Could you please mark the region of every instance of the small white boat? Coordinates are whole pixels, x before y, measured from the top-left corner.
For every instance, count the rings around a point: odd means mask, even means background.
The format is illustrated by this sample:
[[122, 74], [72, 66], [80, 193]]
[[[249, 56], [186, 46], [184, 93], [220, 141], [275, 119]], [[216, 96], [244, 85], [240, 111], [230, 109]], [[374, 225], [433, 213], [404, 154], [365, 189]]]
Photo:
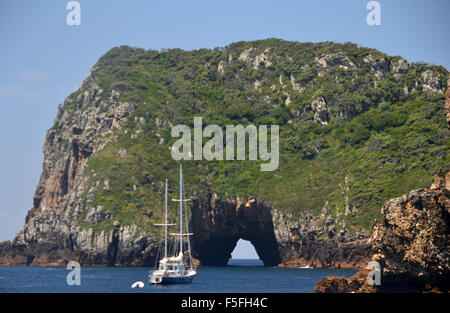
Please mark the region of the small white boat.
[[[192, 235], [188, 230], [187, 215], [186, 216], [186, 224], [187, 232], [183, 234], [183, 202], [191, 199], [183, 200], [183, 182], [182, 167], [180, 164], [180, 199], [173, 199], [173, 201], [179, 202], [179, 206], [180, 228], [179, 233], [171, 233], [171, 235], [179, 236], [180, 240], [179, 251], [178, 255], [170, 257], [167, 256], [167, 226], [176, 225], [174, 224], [168, 224], [167, 219], [167, 179], [165, 185], [165, 219], [163, 224], [157, 224], [165, 227], [165, 241], [164, 258], [160, 259], [158, 269], [149, 272], [149, 280], [151, 284], [180, 284], [191, 283], [197, 273], [196, 269], [192, 264], [192, 260], [189, 236]], [[184, 256], [183, 251], [183, 236], [187, 236], [189, 262], [189, 266], [185, 267], [183, 260]]]
[[134, 283], [131, 285], [131, 288], [143, 288], [145, 286], [144, 282], [140, 281], [138, 281]]

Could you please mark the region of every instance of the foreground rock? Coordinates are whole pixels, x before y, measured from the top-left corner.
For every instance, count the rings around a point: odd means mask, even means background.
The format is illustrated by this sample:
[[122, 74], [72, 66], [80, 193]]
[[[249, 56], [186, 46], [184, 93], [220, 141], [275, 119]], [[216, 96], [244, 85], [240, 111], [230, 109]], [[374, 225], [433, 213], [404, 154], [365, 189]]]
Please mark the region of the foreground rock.
[[363, 267], [363, 268], [350, 278], [346, 278], [345, 276], [341, 277], [337, 275], [332, 275], [325, 278], [318, 282], [314, 290], [315, 293], [356, 293], [354, 292], [363, 293], [373, 293], [377, 291], [376, 287], [368, 285], [366, 280], [368, 273], [370, 272]]
[[363, 269], [350, 278], [340, 277], [328, 277], [322, 280], [316, 285], [315, 292], [428, 292], [450, 292], [450, 257], [448, 249], [450, 245], [450, 171], [441, 169], [437, 173], [431, 188], [414, 190], [407, 195], [387, 201], [383, 206], [382, 211], [385, 221], [376, 221], [372, 233], [372, 248], [373, 252], [372, 261], [380, 262], [381, 270], [381, 285], [376, 287], [368, 286], [366, 280], [368, 271]]

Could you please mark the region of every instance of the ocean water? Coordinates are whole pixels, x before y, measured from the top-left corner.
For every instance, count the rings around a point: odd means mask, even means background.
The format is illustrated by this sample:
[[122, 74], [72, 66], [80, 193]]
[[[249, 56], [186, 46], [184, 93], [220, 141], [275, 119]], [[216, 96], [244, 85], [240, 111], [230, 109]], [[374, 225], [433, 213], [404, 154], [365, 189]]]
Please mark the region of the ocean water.
[[[11, 292], [63, 292], [87, 292], [91, 293], [100, 292], [179, 292], [183, 293], [190, 292], [273, 292], [307, 293], [312, 292], [317, 281], [326, 276], [334, 274], [350, 276], [357, 272], [353, 270], [325, 269], [314, 269], [263, 267], [260, 260], [247, 260], [231, 259], [228, 267], [209, 267], [205, 266], [199, 267], [197, 276], [191, 284], [179, 285], [149, 285], [148, 280], [148, 272], [151, 268], [133, 267], [81, 267], [81, 286], [69, 286], [66, 281], [66, 277], [70, 271], [63, 267], [0, 267], [0, 293]], [[145, 282], [145, 287], [140, 289], [134, 289], [130, 286], [137, 281]]]

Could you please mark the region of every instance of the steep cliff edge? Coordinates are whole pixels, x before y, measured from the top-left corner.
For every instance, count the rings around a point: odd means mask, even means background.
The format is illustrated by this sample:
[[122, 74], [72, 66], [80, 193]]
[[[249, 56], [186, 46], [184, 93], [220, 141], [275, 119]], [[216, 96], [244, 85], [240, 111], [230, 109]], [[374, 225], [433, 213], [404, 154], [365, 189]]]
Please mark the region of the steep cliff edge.
[[423, 292], [450, 291], [450, 256], [449, 252], [450, 242], [450, 171], [440, 169], [435, 176], [434, 182], [429, 189], [413, 190], [407, 195], [387, 201], [382, 208], [384, 222], [376, 220], [371, 235], [373, 252], [372, 261], [380, 262], [381, 270], [381, 286], [369, 286], [366, 281], [368, 270], [363, 269], [354, 276], [349, 278], [343, 278], [335, 276], [326, 278], [317, 283], [315, 292]]
[[[440, 66], [410, 63], [404, 59], [350, 43], [302, 43], [269, 39], [249, 42], [238, 42], [222, 48], [185, 51], [178, 49], [155, 51], [124, 46], [113, 48], [100, 58], [80, 87], [60, 105], [54, 123], [45, 138], [42, 174], [23, 228], [12, 240], [0, 243], [0, 265], [33, 265], [62, 264], [75, 259], [86, 265], [153, 265], [161, 241], [160, 230], [153, 225], [162, 221], [162, 195], [165, 179], [169, 178], [169, 194], [175, 195], [178, 178], [177, 163], [171, 156], [171, 128], [178, 124], [192, 126], [193, 117], [203, 116], [203, 125], [273, 125], [280, 125], [280, 166], [275, 172], [260, 172], [260, 161], [212, 161], [200, 160], [184, 162], [186, 193], [193, 197], [191, 226], [195, 229], [193, 241], [194, 255], [205, 264], [224, 264], [239, 237], [251, 240], [267, 265], [330, 267], [354, 267], [370, 258], [369, 228], [383, 200], [425, 185], [435, 169], [449, 162], [450, 130], [446, 128], [444, 86], [448, 71]], [[217, 247], [223, 248], [216, 254], [210, 252]]]
[[332, 218], [325, 219], [325, 225], [323, 225], [323, 218], [317, 217], [307, 214], [302, 218], [297, 221], [293, 222], [291, 217], [284, 216], [278, 212], [275, 214], [276, 226], [276, 234], [278, 239], [280, 255], [282, 256], [282, 263], [278, 266], [285, 267], [342, 268], [350, 269], [359, 268], [362, 264], [366, 264], [371, 255], [369, 233], [362, 228], [353, 234], [345, 230], [336, 231], [336, 227], [333, 222]]
[[[42, 173], [33, 198], [33, 206], [27, 214], [24, 227], [13, 240], [0, 243], [0, 265], [41, 265], [64, 264], [71, 260], [77, 260], [85, 264], [93, 264], [112, 265], [116, 264], [139, 265], [146, 265], [155, 257], [157, 246], [153, 237], [142, 234], [137, 235], [137, 227], [129, 226], [121, 227], [117, 220], [109, 230], [96, 231], [92, 228], [81, 227], [80, 219], [81, 211], [91, 206], [92, 198], [85, 197], [87, 177], [85, 171], [89, 157], [110, 142], [115, 130], [120, 129], [120, 123], [124, 123], [137, 105], [115, 101], [114, 97], [104, 100], [101, 96], [104, 91], [95, 84], [92, 73], [80, 87], [80, 91], [67, 98], [63, 105], [59, 106], [54, 126], [47, 133], [44, 146], [44, 160]], [[86, 214], [85, 220], [93, 219], [96, 223], [111, 217], [111, 212], [102, 212], [97, 205]]]

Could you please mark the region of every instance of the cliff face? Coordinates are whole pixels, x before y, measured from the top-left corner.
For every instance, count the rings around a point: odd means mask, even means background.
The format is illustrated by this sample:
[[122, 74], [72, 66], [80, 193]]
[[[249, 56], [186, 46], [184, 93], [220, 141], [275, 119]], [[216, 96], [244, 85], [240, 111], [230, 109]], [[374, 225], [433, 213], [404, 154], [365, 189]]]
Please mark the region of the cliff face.
[[210, 196], [208, 202], [196, 201], [193, 206], [192, 217], [192, 228], [195, 235], [193, 243], [194, 255], [203, 265], [226, 265], [237, 242], [241, 238], [251, 242], [259, 256], [266, 266], [272, 266], [277, 265], [291, 267], [309, 266], [318, 268], [328, 267], [355, 268], [369, 259], [368, 233], [362, 231], [357, 234], [349, 234], [343, 231], [336, 235], [335, 221], [330, 218], [325, 225], [321, 227], [321, 218], [307, 214], [300, 218], [296, 218], [291, 215], [285, 215], [256, 198], [219, 200], [214, 196]]
[[450, 275], [450, 255], [448, 249], [450, 245], [450, 172], [439, 170], [432, 185], [429, 189], [411, 191], [408, 195], [388, 201], [382, 208], [385, 219], [384, 223], [377, 221], [374, 226], [372, 236], [372, 246], [374, 253], [372, 260], [379, 262], [383, 271], [383, 284], [409, 287], [414, 284], [421, 286], [429, 285], [449, 289]]
[[302, 267], [307, 266], [317, 268], [327, 267], [344, 268], [356, 268], [367, 261], [370, 257], [369, 233], [363, 230], [353, 233], [344, 230], [336, 231], [337, 226], [335, 221], [332, 217], [316, 216], [306, 214], [297, 220], [290, 215], [286, 215], [280, 212], [274, 212], [273, 216], [275, 228], [275, 233], [278, 241], [280, 254], [283, 260], [280, 266], [287, 267]]
[[253, 245], [260, 258], [266, 266], [277, 266], [281, 261], [277, 240], [275, 236], [270, 209], [261, 202], [254, 198], [242, 201], [238, 199], [223, 201], [211, 196], [208, 202], [204, 203], [197, 201], [193, 204], [192, 219], [193, 230], [195, 235], [193, 239], [194, 255], [204, 265], [226, 265], [237, 242], [241, 238], [245, 240], [249, 240]]
[[258, 41], [234, 43], [227, 47], [214, 49], [153, 51], [127, 47], [114, 48], [101, 57], [81, 86], [60, 105], [54, 123], [45, 138], [42, 174], [23, 228], [12, 240], [0, 244], [0, 265], [32, 265], [63, 264], [70, 260], [79, 260], [82, 264], [123, 265], [153, 265], [161, 239], [159, 230], [152, 225], [161, 222], [163, 182], [168, 177], [170, 195], [177, 194], [178, 164], [171, 157], [171, 128], [177, 124], [191, 125], [195, 116], [203, 116], [204, 125], [280, 125], [280, 168], [276, 171], [262, 174], [259, 161], [184, 161], [186, 190], [195, 200], [192, 205], [193, 253], [204, 264], [224, 264], [239, 238], [250, 240], [266, 265], [330, 267], [354, 267], [370, 258], [368, 228], [383, 200], [406, 191], [405, 186], [417, 186], [448, 159], [449, 130], [445, 128], [443, 77], [449, 73], [442, 67], [408, 63], [404, 58], [388, 56], [378, 51], [351, 44], [323, 43], [313, 44], [270, 39]]
[[368, 286], [366, 282], [368, 271], [363, 269], [352, 278], [327, 277], [318, 283], [315, 289], [316, 292], [381, 292], [404, 291], [450, 291], [450, 255], [448, 249], [450, 245], [450, 172], [440, 169], [435, 177], [434, 182], [430, 188], [426, 189], [413, 190], [407, 195], [387, 201], [382, 208], [384, 222], [376, 220], [371, 235], [373, 255], [372, 260], [380, 263], [382, 273], [380, 286], [374, 287]]
[[[116, 102], [113, 97], [104, 101], [101, 97], [103, 90], [98, 87], [90, 75], [79, 89], [84, 91], [75, 98], [68, 98], [58, 110], [54, 125], [60, 125], [49, 130], [45, 138], [43, 170], [33, 198], [33, 206], [27, 214], [24, 227], [12, 241], [0, 243], [0, 265], [34, 265], [63, 264], [70, 260], [78, 260], [85, 264], [93, 264], [112, 265], [117, 264], [130, 265], [134, 264], [141, 265], [148, 264], [155, 255], [157, 246], [153, 238], [144, 234], [136, 235], [137, 226], [120, 227], [120, 223], [116, 223], [112, 229], [107, 231], [95, 231], [91, 228], [83, 228], [78, 221], [81, 209], [86, 207], [92, 199], [83, 197], [86, 191], [86, 178], [84, 174], [89, 157], [111, 141], [110, 137], [136, 108], [133, 104]], [[94, 217], [98, 222], [111, 216], [101, 212]]]

